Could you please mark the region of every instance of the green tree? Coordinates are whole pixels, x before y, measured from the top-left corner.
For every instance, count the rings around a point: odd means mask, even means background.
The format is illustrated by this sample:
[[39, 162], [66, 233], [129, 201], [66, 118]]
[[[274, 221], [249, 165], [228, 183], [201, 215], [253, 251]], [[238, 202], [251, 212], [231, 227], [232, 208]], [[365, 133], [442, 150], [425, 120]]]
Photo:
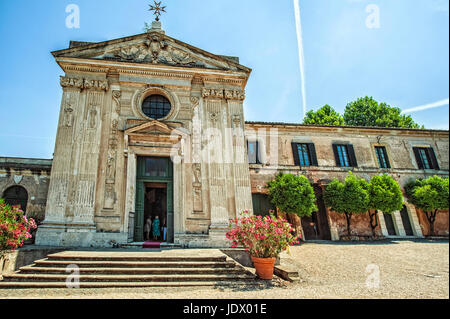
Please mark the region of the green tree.
[[375, 229], [378, 225], [377, 215], [379, 210], [385, 213], [390, 214], [403, 208], [403, 197], [401, 189], [399, 185], [391, 176], [385, 174], [383, 175], [377, 175], [371, 178], [369, 185], [369, 208], [375, 211], [372, 213], [369, 209], [370, 224], [374, 237], [375, 235]]
[[370, 202], [368, 190], [369, 186], [368, 182], [361, 178], [356, 177], [351, 171], [346, 178], [344, 183], [336, 179], [335, 179], [325, 187], [324, 198], [325, 205], [335, 212], [345, 215], [347, 222], [347, 230], [349, 237], [351, 234], [351, 219], [354, 214], [362, 214], [368, 212]]
[[430, 235], [435, 235], [434, 225], [438, 211], [441, 210], [449, 210], [449, 178], [443, 178], [436, 176], [434, 176], [424, 180], [420, 179], [408, 181], [405, 189], [409, 202], [417, 208], [422, 210], [426, 216], [430, 226]]
[[299, 235], [301, 222], [300, 217], [307, 217], [311, 216], [313, 212], [318, 210], [314, 190], [309, 181], [305, 176], [295, 176], [291, 174], [284, 174], [280, 173], [274, 180], [270, 181], [267, 185], [270, 201], [277, 207], [280, 212], [287, 214], [289, 221], [292, 225], [294, 227], [296, 235]]
[[357, 100], [349, 103], [346, 107], [343, 118], [346, 125], [353, 126], [375, 127], [398, 128], [411, 128], [415, 129], [420, 128], [419, 124], [415, 123], [410, 115], [401, 115], [401, 108], [393, 107], [385, 103], [379, 103], [371, 97], [366, 97], [357, 99]]
[[313, 187], [311, 185], [308, 179], [303, 175], [297, 176], [290, 174], [284, 174], [280, 173], [276, 178], [268, 183], [269, 197], [272, 203], [281, 211], [285, 213], [292, 213], [297, 215], [300, 217], [310, 217], [314, 211], [317, 211], [316, 200]]
[[306, 115], [304, 119], [303, 124], [312, 125], [326, 125], [335, 126], [344, 125], [344, 121], [343, 117], [330, 106], [328, 104], [316, 111], [310, 110]]

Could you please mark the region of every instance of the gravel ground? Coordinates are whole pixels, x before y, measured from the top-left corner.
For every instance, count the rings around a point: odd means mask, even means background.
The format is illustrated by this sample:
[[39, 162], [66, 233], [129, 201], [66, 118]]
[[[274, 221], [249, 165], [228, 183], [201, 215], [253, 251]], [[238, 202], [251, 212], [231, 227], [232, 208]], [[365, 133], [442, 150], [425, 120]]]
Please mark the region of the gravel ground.
[[[372, 243], [342, 243], [322, 242], [308, 243], [291, 248], [291, 254], [283, 253], [281, 263], [296, 267], [299, 271], [301, 282], [287, 283], [278, 279], [262, 288], [188, 288], [88, 289], [70, 290], [46, 289], [0, 290], [0, 298], [113, 298], [188, 299], [270, 299], [362, 298], [449, 298], [449, 241], [431, 241], [427, 240], [413, 241], [394, 241]], [[378, 272], [380, 280], [378, 287], [375, 278]], [[372, 285], [367, 287], [367, 282]]]

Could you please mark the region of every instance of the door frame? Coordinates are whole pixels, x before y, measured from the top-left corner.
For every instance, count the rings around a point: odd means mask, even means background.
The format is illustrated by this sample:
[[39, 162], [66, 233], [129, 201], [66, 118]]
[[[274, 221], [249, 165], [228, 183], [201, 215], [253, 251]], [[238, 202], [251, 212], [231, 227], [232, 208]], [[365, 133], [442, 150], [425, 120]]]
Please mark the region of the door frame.
[[[167, 200], [166, 204], [167, 210], [166, 216], [167, 232], [167, 236], [166, 243], [174, 243], [174, 184], [173, 163], [170, 157], [152, 156], [138, 156], [136, 166], [136, 182], [135, 205], [134, 242], [144, 242], [144, 217], [145, 198], [144, 194], [147, 183], [159, 183], [166, 184]], [[141, 175], [140, 172], [142, 169], [143, 158], [165, 158], [169, 160], [168, 177], [150, 177]]]

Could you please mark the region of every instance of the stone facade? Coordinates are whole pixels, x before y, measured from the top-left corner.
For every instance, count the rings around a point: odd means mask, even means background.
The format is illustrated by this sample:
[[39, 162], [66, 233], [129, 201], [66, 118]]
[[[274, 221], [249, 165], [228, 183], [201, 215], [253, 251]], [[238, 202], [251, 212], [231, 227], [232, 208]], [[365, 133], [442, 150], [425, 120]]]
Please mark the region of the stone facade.
[[[244, 91], [251, 70], [239, 64], [235, 58], [216, 56], [169, 37], [156, 26], [147, 33], [126, 38], [99, 43], [73, 43], [70, 49], [53, 52], [57, 62], [66, 73], [61, 79], [63, 92], [58, 129], [44, 224], [39, 228], [36, 242], [41, 245], [80, 246], [103, 246], [128, 242], [130, 213], [140, 207], [136, 176], [138, 157], [170, 157], [173, 164], [173, 221], [168, 221], [176, 243], [197, 246], [196, 234], [202, 237], [203, 244], [211, 247], [227, 245], [225, 235], [229, 218], [251, 205], [251, 196], [248, 163], [242, 159], [246, 157], [243, 131], [244, 125], [243, 109]], [[141, 109], [144, 99], [155, 94], [163, 96], [171, 103], [171, 111], [164, 118], [157, 120], [148, 117]], [[205, 233], [209, 239], [203, 241]]]

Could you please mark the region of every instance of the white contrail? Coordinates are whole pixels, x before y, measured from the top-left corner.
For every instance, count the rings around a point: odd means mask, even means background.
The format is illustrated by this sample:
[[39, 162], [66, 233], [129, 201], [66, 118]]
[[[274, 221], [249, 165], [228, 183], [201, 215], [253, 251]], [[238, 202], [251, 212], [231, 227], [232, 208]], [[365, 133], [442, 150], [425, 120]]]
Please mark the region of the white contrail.
[[302, 99], [303, 107], [303, 115], [305, 118], [307, 112], [306, 95], [305, 75], [304, 62], [304, 55], [302, 35], [301, 18], [300, 11], [299, 0], [293, 0], [294, 4], [295, 15], [296, 25], [297, 38], [298, 42], [299, 60], [301, 80]]
[[428, 104], [411, 108], [404, 110], [403, 110], [401, 114], [411, 113], [415, 112], [429, 109], [443, 106], [448, 105], [449, 105], [449, 98], [443, 100]]

